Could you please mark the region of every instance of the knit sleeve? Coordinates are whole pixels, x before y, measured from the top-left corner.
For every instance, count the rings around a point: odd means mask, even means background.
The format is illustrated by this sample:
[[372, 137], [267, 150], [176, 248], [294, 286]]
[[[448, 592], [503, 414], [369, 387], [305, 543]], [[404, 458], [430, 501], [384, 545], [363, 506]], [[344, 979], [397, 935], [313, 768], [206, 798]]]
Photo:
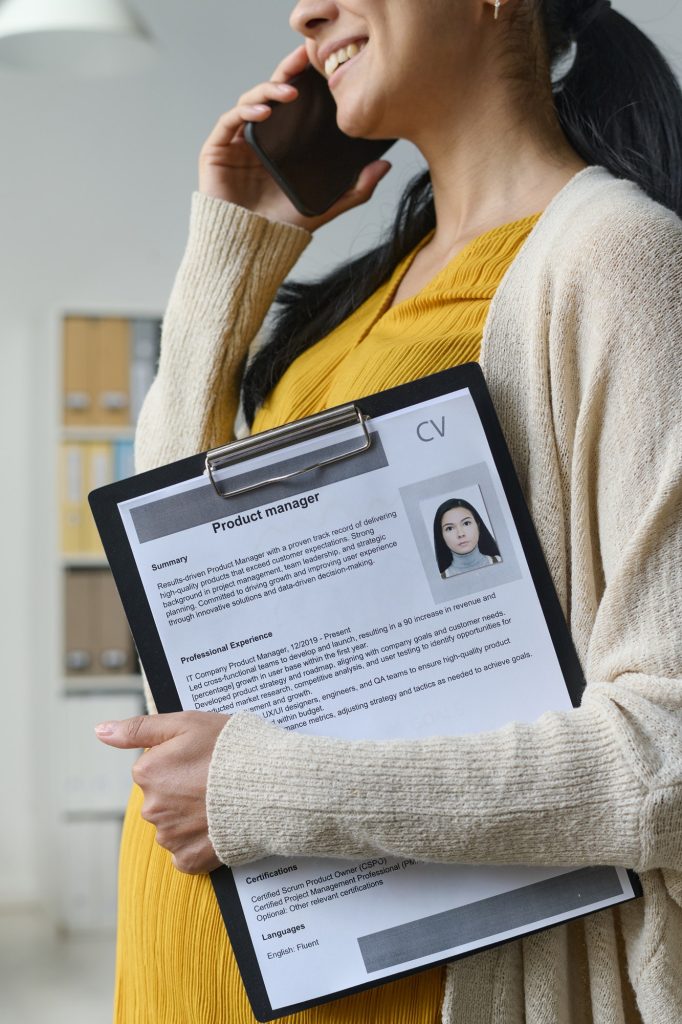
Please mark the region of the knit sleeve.
[[[595, 516], [592, 527], [574, 531], [574, 562], [587, 560], [589, 547], [598, 552], [596, 578], [603, 580], [585, 661], [588, 683], [583, 703], [586, 710], [603, 715], [621, 748], [621, 757], [632, 776], [631, 789], [641, 793], [639, 820], [640, 854], [636, 867], [681, 869], [682, 859], [682, 539], [682, 222], [659, 207], [657, 214], [621, 228], [619, 238], [630, 258], [616, 303], [603, 304], [597, 319], [603, 323], [597, 357], [592, 356], [591, 384], [578, 427], [582, 456], [574, 471], [575, 486], [587, 493], [583, 505]], [[602, 256], [593, 262], [593, 290], [602, 296], [613, 273]], [[636, 243], [625, 243], [626, 232], [636, 234]]]
[[445, 862], [562, 865], [617, 864], [645, 871], [656, 867], [682, 869], [682, 705], [680, 622], [682, 618], [682, 535], [680, 524], [680, 437], [681, 235], [678, 223], [635, 244], [618, 236], [635, 271], [616, 276], [605, 258], [593, 260], [577, 305], [592, 302], [588, 328], [582, 332], [593, 347], [574, 375], [581, 378], [579, 408], [561, 440], [567, 449], [564, 514], [571, 539], [568, 576], [581, 575], [573, 590], [588, 605], [593, 599], [592, 627], [583, 661], [588, 683], [581, 707], [479, 735], [403, 741], [350, 741], [288, 733], [245, 713], [231, 718], [218, 740], [211, 765], [207, 800], [211, 840], [223, 862], [235, 864], [272, 854], [348, 856], [381, 853]]
[[141, 411], [136, 434], [136, 467], [140, 472], [230, 440], [237, 406], [240, 372], [250, 343], [256, 334], [280, 284], [310, 240], [310, 234], [300, 228], [273, 222], [232, 204], [197, 193], [193, 197], [189, 238], [164, 317], [159, 370]]

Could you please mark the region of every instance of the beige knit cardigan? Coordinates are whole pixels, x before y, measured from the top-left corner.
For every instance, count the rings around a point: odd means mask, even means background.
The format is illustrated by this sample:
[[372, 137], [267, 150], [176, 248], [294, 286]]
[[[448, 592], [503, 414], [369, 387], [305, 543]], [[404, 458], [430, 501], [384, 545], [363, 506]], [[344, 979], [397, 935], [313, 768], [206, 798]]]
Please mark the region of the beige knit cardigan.
[[[448, 969], [443, 1021], [449, 1024], [621, 1024], [682, 1024], [682, 688], [681, 675], [682, 567], [680, 524], [682, 289], [682, 224], [674, 215], [598, 167], [578, 173], [550, 203], [506, 274], [493, 300], [484, 332], [482, 364], [588, 683], [581, 708], [481, 735], [410, 741], [354, 742], [289, 733], [244, 712], [233, 717], [218, 739], [211, 766], [207, 801], [212, 842], [224, 863], [237, 864], [272, 854], [350, 856], [379, 852], [439, 861], [555, 865], [622, 864], [640, 871], [645, 898], [457, 962]], [[195, 196], [188, 246], [166, 314], [160, 370], [140, 418], [137, 453], [139, 470], [202, 450], [231, 437], [241, 364], [281, 281], [310, 239], [306, 233], [210, 198]]]

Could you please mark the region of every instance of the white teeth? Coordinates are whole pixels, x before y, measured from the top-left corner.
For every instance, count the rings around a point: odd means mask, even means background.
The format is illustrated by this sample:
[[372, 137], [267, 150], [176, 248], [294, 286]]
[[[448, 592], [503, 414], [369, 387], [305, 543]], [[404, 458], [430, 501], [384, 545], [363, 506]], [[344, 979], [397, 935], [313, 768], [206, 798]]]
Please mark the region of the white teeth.
[[331, 76], [337, 67], [354, 57], [364, 48], [365, 43], [359, 44], [351, 43], [346, 47], [342, 47], [329, 56], [325, 62], [324, 70], [327, 78]]

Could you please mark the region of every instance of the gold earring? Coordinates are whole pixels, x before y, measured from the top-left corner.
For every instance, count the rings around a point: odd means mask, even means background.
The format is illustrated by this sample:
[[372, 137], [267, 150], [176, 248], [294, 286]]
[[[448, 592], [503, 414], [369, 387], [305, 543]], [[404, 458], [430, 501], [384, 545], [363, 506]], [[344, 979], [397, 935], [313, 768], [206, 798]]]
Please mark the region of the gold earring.
[[494, 13], [494, 20], [498, 20], [498, 17], [500, 8], [500, 4], [501, 0], [495, 0]]

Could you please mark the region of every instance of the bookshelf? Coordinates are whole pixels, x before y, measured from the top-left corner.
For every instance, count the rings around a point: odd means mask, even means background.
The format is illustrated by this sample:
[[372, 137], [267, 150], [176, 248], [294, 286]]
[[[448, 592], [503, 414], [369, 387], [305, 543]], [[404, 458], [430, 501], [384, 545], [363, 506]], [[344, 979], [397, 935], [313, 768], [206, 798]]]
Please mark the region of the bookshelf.
[[72, 931], [109, 931], [115, 927], [116, 865], [121, 827], [131, 783], [130, 772], [138, 753], [112, 750], [95, 741], [93, 730], [95, 722], [140, 714], [144, 708], [140, 670], [118, 596], [86, 501], [89, 490], [132, 474], [135, 422], [158, 361], [160, 322], [159, 316], [76, 311], [60, 314], [56, 326], [55, 377], [58, 381], [55, 468], [56, 508], [54, 578], [55, 611], [53, 654], [56, 682], [54, 700], [60, 739], [53, 750], [54, 774], [55, 863], [51, 868], [52, 905], [56, 927]]
[[106, 568], [108, 564], [106, 557], [95, 553], [85, 553], [79, 554], [75, 553], [68, 555], [61, 555], [60, 562], [62, 569], [67, 569]]

